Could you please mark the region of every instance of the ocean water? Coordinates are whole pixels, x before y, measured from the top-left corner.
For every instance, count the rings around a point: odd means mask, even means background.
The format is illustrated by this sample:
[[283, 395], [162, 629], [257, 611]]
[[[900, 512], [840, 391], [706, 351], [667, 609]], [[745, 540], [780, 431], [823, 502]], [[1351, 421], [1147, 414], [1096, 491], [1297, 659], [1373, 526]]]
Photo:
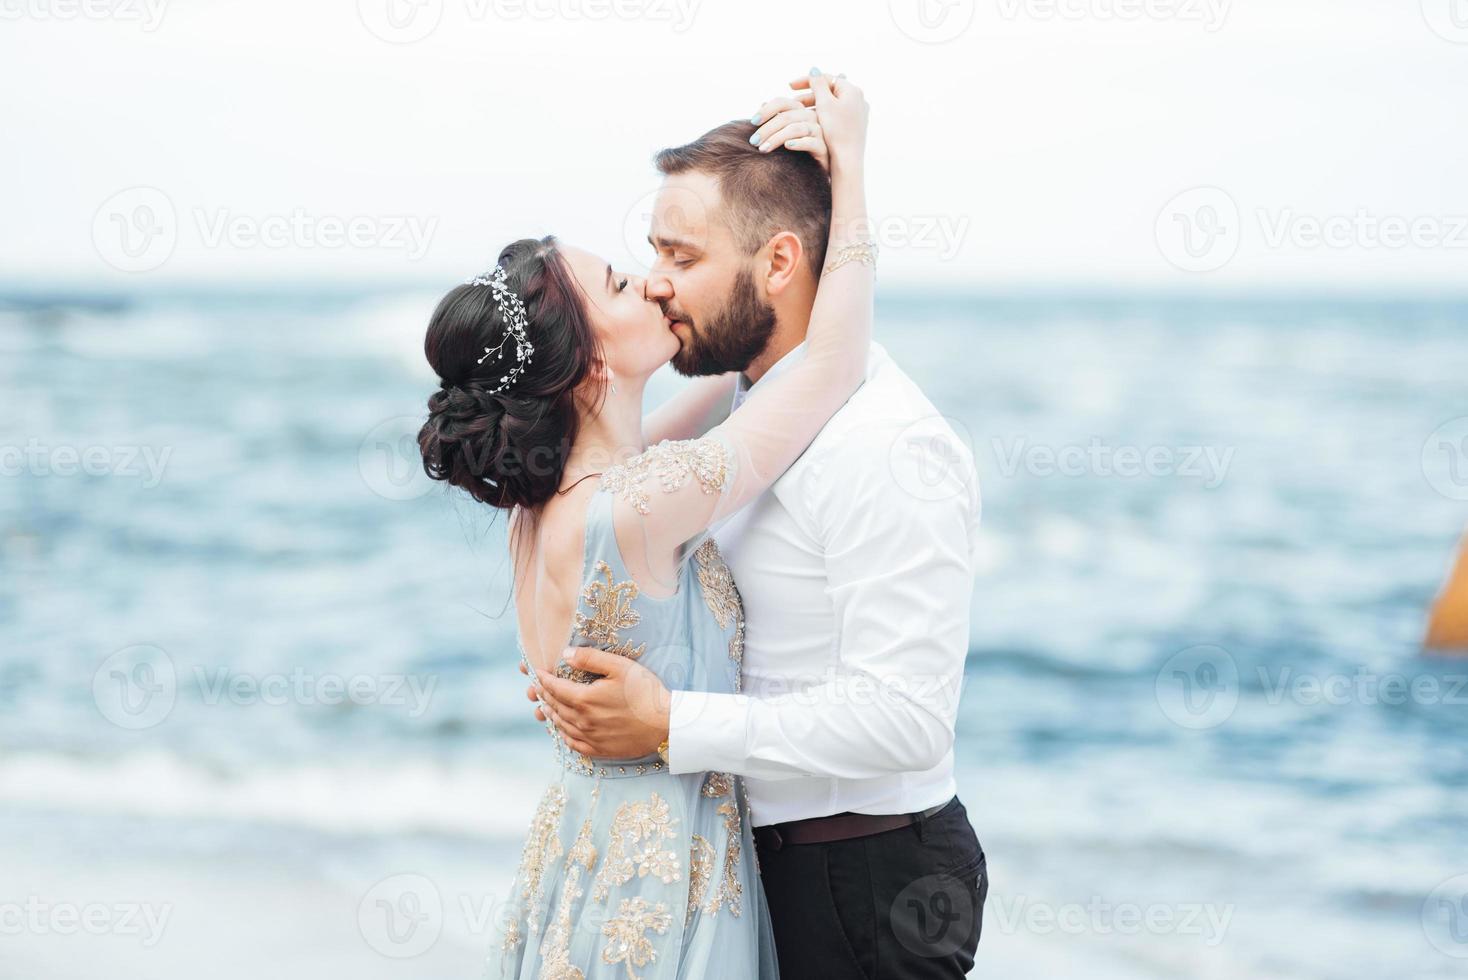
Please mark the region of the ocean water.
[[[1006, 297], [896, 293], [880, 301], [878, 337], [973, 446], [985, 495], [984, 535], [957, 745], [962, 795], [988, 853], [992, 885], [977, 976], [1257, 978], [1450, 977], [1468, 967], [1468, 658], [1422, 656], [1423, 617], [1468, 520], [1468, 303], [1287, 297]], [[0, 919], [0, 976], [196, 976], [206, 960], [213, 975], [471, 976], [488, 935], [484, 910], [502, 898], [550, 758], [515, 668], [502, 521], [420, 475], [412, 436], [431, 385], [420, 337], [435, 296], [411, 291], [313, 293], [281, 289], [120, 297], [13, 295], [0, 302], [0, 879], [0, 907], [32, 910]], [[65, 909], [100, 908], [98, 929], [65, 928]], [[152, 931], [123, 923], [130, 902], [160, 920]], [[392, 914], [421, 912], [418, 932], [389, 929]], [[659, 376], [654, 399], [678, 383]]]

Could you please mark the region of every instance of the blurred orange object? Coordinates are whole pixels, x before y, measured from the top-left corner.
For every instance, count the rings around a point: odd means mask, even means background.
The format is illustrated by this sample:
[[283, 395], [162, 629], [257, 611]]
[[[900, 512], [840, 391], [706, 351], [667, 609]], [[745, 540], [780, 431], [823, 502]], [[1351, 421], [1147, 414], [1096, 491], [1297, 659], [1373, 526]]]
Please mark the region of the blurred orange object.
[[1424, 643], [1426, 648], [1441, 651], [1455, 651], [1468, 653], [1468, 534], [1461, 543], [1455, 567], [1437, 598], [1430, 613], [1427, 633]]

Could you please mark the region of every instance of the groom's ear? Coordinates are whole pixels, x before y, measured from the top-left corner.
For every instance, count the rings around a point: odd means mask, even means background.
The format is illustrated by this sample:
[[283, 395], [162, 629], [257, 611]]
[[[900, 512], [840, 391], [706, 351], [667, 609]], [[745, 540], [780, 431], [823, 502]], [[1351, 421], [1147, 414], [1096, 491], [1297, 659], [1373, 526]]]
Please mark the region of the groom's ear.
[[766, 281], [767, 292], [771, 296], [775, 296], [787, 289], [795, 279], [804, 263], [804, 250], [798, 235], [790, 231], [777, 232], [766, 244], [769, 265]]

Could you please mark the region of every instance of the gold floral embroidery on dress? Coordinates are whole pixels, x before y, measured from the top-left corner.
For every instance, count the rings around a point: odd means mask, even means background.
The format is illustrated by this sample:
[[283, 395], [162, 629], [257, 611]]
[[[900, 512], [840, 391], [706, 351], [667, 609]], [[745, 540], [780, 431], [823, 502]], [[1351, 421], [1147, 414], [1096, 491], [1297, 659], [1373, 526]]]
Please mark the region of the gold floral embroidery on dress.
[[744, 649], [746, 624], [742, 614], [730, 639], [728, 648], [730, 660], [736, 665], [736, 672], [734, 676], [734, 693], [740, 693], [742, 689], [742, 664]]
[[[743, 888], [738, 880], [737, 867], [741, 841], [737, 810], [731, 810], [732, 803], [725, 802], [715, 811], [724, 816], [727, 835], [723, 880], [709, 900], [705, 912], [715, 914], [727, 898], [731, 913], [737, 917], [740, 913], [739, 896]], [[701, 835], [694, 835], [693, 854], [690, 871], [689, 913], [690, 920], [694, 908], [704, 900], [708, 884], [712, 880], [715, 848]], [[700, 791], [701, 796], [711, 799], [734, 798], [734, 778], [730, 773], [710, 772], [706, 776]]]
[[[637, 626], [641, 620], [640, 613], [631, 605], [640, 592], [635, 581], [614, 582], [610, 566], [603, 560], [596, 563], [594, 574], [598, 577], [587, 583], [581, 595], [582, 601], [594, 611], [591, 616], [577, 611], [574, 626], [579, 634], [609, 652], [635, 660], [643, 655], [646, 643], [636, 645], [621, 639], [620, 631]], [[556, 666], [555, 675], [581, 683], [588, 683], [602, 676], [561, 662]]]
[[650, 496], [644, 483], [655, 476], [664, 492], [674, 492], [684, 486], [690, 477], [696, 479], [706, 495], [721, 492], [728, 478], [729, 462], [725, 448], [717, 439], [706, 439], [660, 442], [622, 464], [609, 467], [600, 479], [602, 488], [623, 498], [641, 514], [648, 515]]
[[[596, 769], [592, 758], [582, 753], [577, 752], [566, 745], [557, 730], [556, 737], [559, 741], [558, 751], [561, 755], [561, 760], [563, 767], [580, 775], [589, 776], [595, 775]], [[567, 664], [557, 669], [557, 676], [561, 676], [567, 679], [575, 679], [570, 676], [574, 672]]]
[[592, 823], [589, 818], [583, 824], [574, 843], [567, 854], [565, 879], [556, 914], [547, 930], [540, 949], [542, 960], [541, 980], [584, 980], [584, 972], [570, 962], [570, 944], [572, 933], [572, 914], [574, 903], [585, 893], [579, 882], [583, 869], [588, 872], [594, 868], [597, 854], [592, 839]]
[[706, 798], [720, 798], [730, 795], [733, 783], [733, 778], [729, 773], [709, 772], [701, 789], [701, 795]]
[[518, 913], [512, 913], [513, 917], [507, 921], [505, 935], [501, 943], [501, 949], [506, 952], [510, 952], [523, 941], [518, 918]]
[[713, 845], [701, 835], [693, 834], [691, 840], [689, 887], [685, 927], [690, 923], [695, 912], [703, 901], [709, 883], [713, 876], [715, 853]]
[[593, 899], [599, 902], [607, 901], [612, 886], [625, 884], [635, 875], [639, 877], [651, 875], [668, 884], [679, 880], [679, 860], [675, 851], [663, 849], [663, 841], [675, 838], [677, 819], [671, 816], [669, 803], [653, 792], [648, 801], [628, 801], [621, 804], [613, 818], [610, 830], [611, 837], [605, 860], [596, 878]]
[[731, 573], [725, 562], [715, 539], [710, 537], [694, 552], [698, 567], [698, 577], [703, 593], [704, 601], [721, 629], [727, 629], [739, 616], [742, 604]]
[[[750, 806], [747, 792], [741, 783], [739, 795], [742, 798], [744, 807], [744, 817], [748, 826], [754, 827], [753, 821], [752, 810]], [[751, 854], [754, 865], [754, 869], [756, 880], [760, 873], [758, 854], [757, 849], [752, 849]]]
[[659, 902], [649, 908], [647, 900], [641, 897], [621, 899], [617, 915], [602, 926], [602, 933], [609, 939], [602, 953], [603, 962], [610, 965], [623, 964], [628, 980], [641, 980], [632, 967], [642, 967], [656, 960], [657, 954], [652, 941], [646, 934], [649, 929], [659, 934], [666, 933], [671, 923], [671, 915], [665, 903]]
[[[552, 741], [554, 755], [563, 767], [586, 774], [593, 773], [589, 759], [570, 749], [555, 722], [547, 716], [543, 724]], [[562, 661], [556, 667], [554, 673], [558, 676], [568, 678], [571, 668]], [[528, 658], [522, 651], [521, 660], [522, 667], [529, 676], [535, 676]]]
[[[566, 801], [566, 794], [563, 787], [557, 784], [548, 787], [538, 804], [523, 849], [517, 879], [520, 885], [518, 917], [524, 915], [529, 933], [535, 933], [539, 927], [540, 905], [546, 866], [561, 855], [562, 847], [559, 835], [559, 824]], [[518, 921], [507, 929], [504, 945], [509, 949], [523, 940]]]
[[745, 620], [742, 599], [729, 569], [714, 539], [709, 537], [695, 552], [698, 569], [698, 577], [705, 602], [721, 629], [728, 629], [732, 622], [734, 630], [728, 645], [729, 658], [736, 666], [735, 693], [740, 691], [745, 629]]
[[739, 859], [742, 847], [742, 838], [739, 812], [735, 801], [720, 803], [716, 812], [725, 818], [726, 839], [722, 879], [709, 899], [704, 911], [711, 915], [717, 912], [726, 901], [732, 916], [739, 917], [742, 910], [742, 884], [739, 878]]

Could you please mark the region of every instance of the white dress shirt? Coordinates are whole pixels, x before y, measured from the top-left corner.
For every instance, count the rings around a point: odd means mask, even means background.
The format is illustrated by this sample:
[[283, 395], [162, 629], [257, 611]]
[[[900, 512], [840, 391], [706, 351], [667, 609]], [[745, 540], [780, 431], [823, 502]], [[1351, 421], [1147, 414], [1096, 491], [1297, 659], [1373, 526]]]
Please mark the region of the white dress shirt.
[[[747, 626], [743, 665], [743, 693], [673, 692], [668, 755], [672, 772], [722, 771], [744, 776], [756, 826], [849, 811], [878, 814], [914, 812], [942, 803], [956, 794], [953, 766], [954, 725], [967, 648], [980, 501], [972, 454], [926, 397], [880, 346], [873, 344], [865, 382], [794, 465], [757, 501], [719, 527], [715, 535], [743, 599]], [[802, 346], [791, 351], [765, 374], [771, 377], [805, 354]], [[740, 382], [734, 405], [759, 390]]]

